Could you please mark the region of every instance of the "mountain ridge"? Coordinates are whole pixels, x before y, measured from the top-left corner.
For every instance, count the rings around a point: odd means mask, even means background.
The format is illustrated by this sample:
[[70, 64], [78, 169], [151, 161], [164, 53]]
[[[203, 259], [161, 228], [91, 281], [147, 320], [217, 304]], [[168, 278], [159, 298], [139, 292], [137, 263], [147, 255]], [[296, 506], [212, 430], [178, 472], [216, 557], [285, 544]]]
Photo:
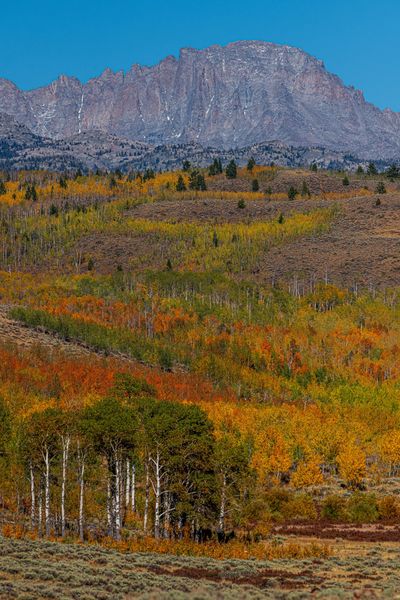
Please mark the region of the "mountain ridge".
[[[196, 167], [206, 167], [217, 157], [225, 164], [232, 159], [240, 165], [244, 165], [252, 155], [259, 164], [275, 164], [281, 166], [299, 167], [314, 164], [321, 168], [355, 170], [358, 165], [366, 166], [366, 162], [352, 155], [322, 147], [292, 146], [283, 143], [278, 140], [266, 141], [241, 148], [221, 149], [210, 146], [204, 146], [196, 142], [155, 145], [134, 141], [101, 131], [93, 130], [80, 133], [61, 140], [41, 137], [31, 132], [28, 127], [19, 123], [10, 115], [0, 113], [0, 169], [6, 170], [19, 169], [46, 169], [56, 171], [69, 171], [79, 169], [86, 171], [119, 169], [125, 172], [148, 169], [161, 170], [181, 168], [183, 161], [188, 160]], [[377, 161], [376, 166], [382, 170], [390, 164], [383, 161]]]
[[0, 79], [0, 111], [11, 115], [37, 135], [54, 139], [63, 139], [86, 131], [99, 130], [124, 138], [156, 145], [195, 142], [226, 150], [277, 139], [288, 145], [317, 146], [354, 153], [362, 158], [369, 157], [389, 159], [400, 156], [400, 114], [389, 109], [381, 110], [365, 100], [362, 91], [345, 85], [339, 77], [327, 71], [322, 61], [295, 47], [259, 41], [237, 41], [224, 46], [214, 45], [204, 49], [182, 48], [178, 57], [169, 55], [153, 66], [133, 64], [127, 71], [106, 69], [99, 75], [82, 84], [76, 77], [61, 75], [49, 85], [27, 91], [21, 90], [9, 80]]

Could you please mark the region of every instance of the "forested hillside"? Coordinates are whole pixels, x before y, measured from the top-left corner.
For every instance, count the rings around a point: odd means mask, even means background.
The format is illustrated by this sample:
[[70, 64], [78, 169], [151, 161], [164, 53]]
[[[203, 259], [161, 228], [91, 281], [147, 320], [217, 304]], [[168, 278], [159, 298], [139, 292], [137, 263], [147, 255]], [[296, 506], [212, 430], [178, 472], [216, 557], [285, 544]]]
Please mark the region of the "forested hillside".
[[398, 168], [379, 174], [373, 164], [355, 174], [258, 166], [252, 159], [244, 169], [215, 160], [208, 169], [196, 169], [186, 162], [179, 172], [83, 173], [18, 172], [2, 173], [0, 185], [0, 500], [4, 534], [98, 542], [124, 549], [156, 550], [224, 557], [324, 556], [330, 551], [322, 545], [285, 544], [277, 550], [270, 535], [291, 530], [301, 536], [301, 526], [310, 528], [325, 527], [325, 537], [347, 536], [347, 523], [381, 523], [371, 534], [389, 540], [400, 514], [398, 497], [400, 460], [399, 361], [398, 233], [392, 225], [400, 203]]

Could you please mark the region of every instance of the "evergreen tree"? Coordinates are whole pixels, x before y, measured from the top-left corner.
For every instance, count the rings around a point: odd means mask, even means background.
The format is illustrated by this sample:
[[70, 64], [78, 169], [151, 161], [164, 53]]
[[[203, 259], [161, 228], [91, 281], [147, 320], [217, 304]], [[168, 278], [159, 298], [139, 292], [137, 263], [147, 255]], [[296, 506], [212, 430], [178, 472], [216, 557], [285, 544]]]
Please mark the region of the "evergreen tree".
[[250, 172], [252, 172], [256, 164], [255, 159], [252, 157], [251, 157], [248, 162], [247, 165], [247, 170]]
[[155, 173], [153, 169], [146, 169], [143, 175], [143, 181], [147, 181], [155, 178]]
[[31, 190], [31, 200], [34, 202], [36, 202], [38, 198], [38, 195], [35, 187], [32, 183]]
[[375, 164], [372, 162], [371, 161], [368, 165], [367, 170], [367, 174], [370, 175], [377, 175], [378, 173]]
[[232, 159], [228, 164], [225, 171], [226, 177], [229, 179], [235, 179], [237, 176], [237, 167], [236, 162]]
[[190, 173], [189, 180], [189, 189], [199, 191], [206, 191], [206, 186], [205, 179], [203, 175], [203, 174], [196, 170], [195, 170]]
[[3, 180], [0, 179], [0, 195], [2, 195], [6, 194], [7, 191], [6, 186]]
[[297, 189], [292, 186], [291, 186], [288, 191], [288, 199], [290, 200], [294, 200], [298, 194], [298, 193]]
[[220, 159], [214, 159], [213, 163], [210, 165], [209, 170], [209, 174], [210, 176], [214, 176], [218, 174], [222, 173], [222, 164]]
[[182, 166], [183, 171], [187, 172], [188, 171], [190, 170], [191, 166], [191, 165], [190, 161], [186, 160], [184, 160]]
[[258, 179], [254, 179], [252, 182], [252, 191], [254, 192], [258, 192], [259, 190], [259, 183]]
[[379, 194], [384, 194], [386, 193], [386, 189], [384, 183], [381, 181], [377, 183], [376, 189], [376, 193]]
[[178, 180], [176, 186], [176, 191], [181, 192], [182, 192], [186, 190], [186, 186], [182, 175], [179, 175]]
[[349, 186], [350, 184], [350, 183], [349, 179], [347, 175], [345, 175], [342, 181], [343, 186]]
[[399, 177], [400, 177], [400, 171], [399, 167], [395, 164], [393, 164], [387, 169], [386, 174], [389, 179], [395, 179]]
[[359, 165], [356, 172], [358, 173], [356, 174], [363, 174], [364, 172], [364, 170], [362, 166], [360, 165]]

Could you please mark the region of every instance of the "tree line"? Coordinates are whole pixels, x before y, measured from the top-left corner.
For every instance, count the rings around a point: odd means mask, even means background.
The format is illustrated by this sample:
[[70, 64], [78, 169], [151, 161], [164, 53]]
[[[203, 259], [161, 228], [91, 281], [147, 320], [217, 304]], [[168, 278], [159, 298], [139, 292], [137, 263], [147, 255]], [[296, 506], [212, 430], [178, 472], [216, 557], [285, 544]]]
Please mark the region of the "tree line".
[[17, 419], [12, 417], [4, 402], [0, 403], [1, 430], [0, 459], [4, 479], [20, 469], [23, 483], [18, 484], [18, 513], [21, 520], [30, 522], [30, 528], [41, 536], [79, 535], [82, 541], [89, 535], [107, 535], [119, 541], [128, 522], [146, 535], [176, 539], [187, 537], [200, 542], [213, 534], [223, 538], [225, 534], [226, 517], [249, 492], [251, 474], [249, 453], [239, 436], [215, 437], [212, 425], [205, 412], [197, 406], [157, 400], [150, 385], [127, 374], [118, 374], [110, 393], [78, 411], [69, 411], [57, 406], [35, 411]]

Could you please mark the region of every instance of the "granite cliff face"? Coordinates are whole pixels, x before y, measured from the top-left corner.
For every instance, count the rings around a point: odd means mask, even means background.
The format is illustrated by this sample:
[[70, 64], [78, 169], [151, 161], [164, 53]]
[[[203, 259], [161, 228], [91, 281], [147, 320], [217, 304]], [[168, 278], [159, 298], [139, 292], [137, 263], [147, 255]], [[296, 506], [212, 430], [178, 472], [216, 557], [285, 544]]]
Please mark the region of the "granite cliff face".
[[345, 86], [338, 77], [327, 72], [322, 62], [298, 49], [264, 42], [244, 41], [224, 46], [212, 46], [204, 50], [182, 49], [179, 58], [169, 56], [153, 67], [134, 66], [126, 73], [107, 70], [84, 85], [75, 78], [62, 76], [48, 86], [27, 92], [21, 91], [11, 82], [0, 78], [0, 111], [12, 115], [34, 133], [46, 138], [61, 139], [92, 130], [98, 130], [124, 138], [152, 144], [181, 144], [193, 142], [225, 149], [241, 147], [268, 140], [279, 140], [287, 144], [303, 146], [322, 146], [332, 149], [351, 151], [359, 156], [387, 158], [400, 156], [400, 113], [379, 109], [365, 101], [361, 92]]

